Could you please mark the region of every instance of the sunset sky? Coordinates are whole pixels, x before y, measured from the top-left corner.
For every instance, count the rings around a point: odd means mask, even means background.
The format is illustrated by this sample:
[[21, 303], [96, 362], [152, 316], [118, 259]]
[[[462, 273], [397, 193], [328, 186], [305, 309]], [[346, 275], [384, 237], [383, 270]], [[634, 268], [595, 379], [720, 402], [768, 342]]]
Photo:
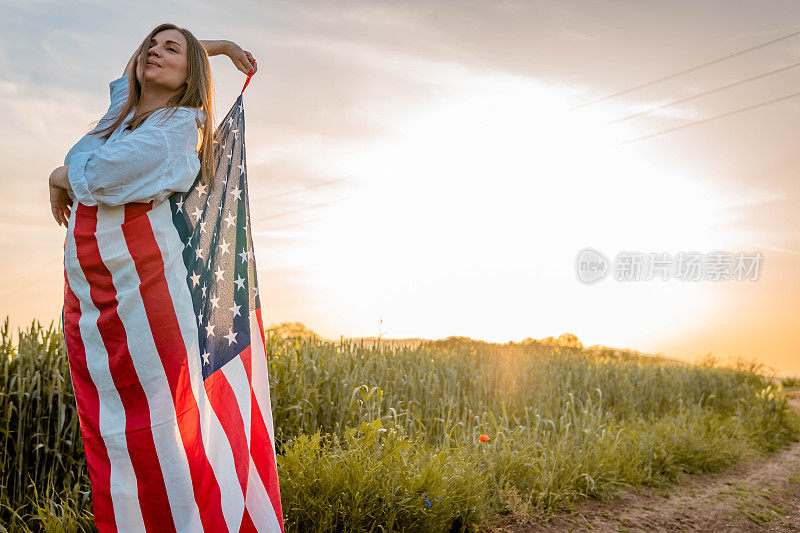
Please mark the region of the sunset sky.
[[[759, 360], [783, 374], [800, 375], [800, 95], [628, 144], [620, 143], [800, 92], [800, 66], [613, 124], [607, 122], [800, 62], [800, 35], [586, 107], [572, 108], [800, 31], [800, 4], [793, 1], [640, 2], [139, 2], [135, 4], [98, 2], [25, 2], [0, 4], [0, 158], [0, 193], [7, 203], [0, 214], [0, 320], [9, 315], [13, 327], [59, 319], [63, 300], [63, 248], [65, 232], [50, 213], [47, 179], [71, 147], [108, 108], [108, 83], [120, 76], [131, 53], [154, 26], [167, 21], [189, 29], [200, 39], [230, 39], [253, 53], [260, 67], [244, 94], [249, 193], [264, 324], [298, 320], [327, 338], [367, 336], [444, 338], [453, 334], [500, 342], [573, 333], [586, 345], [601, 344], [694, 360], [703, 354]], [[589, 246], [611, 258], [623, 251], [662, 253], [727, 251], [763, 254], [757, 281], [618, 281], [611, 277], [590, 285], [577, 280], [576, 255]], [[216, 122], [228, 112], [245, 79], [225, 55], [211, 58], [216, 90]]]

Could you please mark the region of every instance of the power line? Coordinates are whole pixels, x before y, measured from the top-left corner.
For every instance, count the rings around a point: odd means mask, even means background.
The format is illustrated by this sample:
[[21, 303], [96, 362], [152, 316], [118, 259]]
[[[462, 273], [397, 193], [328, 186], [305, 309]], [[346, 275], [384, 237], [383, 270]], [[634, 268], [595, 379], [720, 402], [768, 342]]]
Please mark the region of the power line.
[[257, 233], [268, 233], [274, 230], [290, 228], [297, 227], [313, 222], [318, 221], [323, 219], [318, 218], [317, 219], [313, 219], [300, 222], [286, 224], [278, 226], [268, 228]]
[[688, 127], [705, 123], [721, 118], [729, 116], [777, 102], [800, 96], [800, 91], [789, 95], [764, 102], [718, 115], [704, 119], [679, 126], [651, 134], [639, 137], [618, 143], [616, 145], [622, 145], [639, 141], [658, 136]]
[[310, 189], [335, 182], [342, 181], [349, 179], [347, 176], [343, 178], [338, 178], [317, 183], [273, 195], [256, 199], [256, 201], [262, 201], [269, 200], [280, 197], [295, 193], [301, 191]]
[[273, 215], [255, 218], [259, 221], [266, 220], [276, 218], [309, 210], [315, 208], [331, 204], [345, 199], [348, 197], [343, 197], [345, 198], [341, 198], [326, 202], [315, 204], [298, 209], [284, 212]]
[[729, 59], [778, 42], [795, 36], [800, 35], [800, 31], [792, 33], [753, 47], [692, 67], [670, 75], [645, 83], [641, 85], [612, 94], [593, 101], [582, 104], [569, 109], [570, 111], [591, 105], [653, 85], [679, 76]]
[[628, 120], [632, 118], [650, 113], [657, 110], [683, 103], [720, 91], [728, 89], [759, 79], [800, 66], [800, 62], [788, 66], [765, 73], [733, 83], [703, 92], [695, 95], [680, 99], [629, 115], [625, 117], [607, 122], [603, 125], [609, 125]]
[[[334, 200], [320, 203], [293, 210], [262, 217], [258, 217], [255, 219], [259, 221], [277, 218], [309, 210], [334, 203], [342, 200], [346, 198], [342, 198]], [[266, 197], [261, 197], [256, 201], [263, 201], [291, 194], [301, 191], [332, 183], [349, 179], [348, 177], [329, 180], [303, 187]], [[305, 222], [299, 223], [292, 223], [270, 228], [270, 230], [292, 227], [304, 224]]]

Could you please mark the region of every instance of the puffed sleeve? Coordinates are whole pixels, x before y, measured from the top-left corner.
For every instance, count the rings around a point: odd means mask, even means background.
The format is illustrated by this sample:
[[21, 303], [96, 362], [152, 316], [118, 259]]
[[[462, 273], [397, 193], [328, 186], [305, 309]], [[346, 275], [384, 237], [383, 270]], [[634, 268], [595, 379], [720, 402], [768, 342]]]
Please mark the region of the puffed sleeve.
[[[113, 117], [124, 104], [127, 99], [128, 91], [128, 74], [123, 76], [109, 83], [110, 97], [110, 105], [107, 111], [92, 131], [97, 131], [105, 127], [111, 123]], [[64, 160], [64, 165], [68, 165], [72, 155], [79, 152], [87, 152], [95, 149], [104, 144], [107, 140], [87, 133], [69, 150]]]
[[171, 117], [168, 110], [160, 110], [154, 113], [141, 125], [126, 136], [107, 143], [93, 151], [76, 153], [72, 156], [68, 170], [68, 177], [75, 200], [89, 206], [98, 204], [117, 205], [133, 202], [163, 201], [174, 192], [186, 192], [191, 188], [200, 170], [200, 162], [197, 151], [198, 134], [198, 120], [193, 109], [180, 106]]

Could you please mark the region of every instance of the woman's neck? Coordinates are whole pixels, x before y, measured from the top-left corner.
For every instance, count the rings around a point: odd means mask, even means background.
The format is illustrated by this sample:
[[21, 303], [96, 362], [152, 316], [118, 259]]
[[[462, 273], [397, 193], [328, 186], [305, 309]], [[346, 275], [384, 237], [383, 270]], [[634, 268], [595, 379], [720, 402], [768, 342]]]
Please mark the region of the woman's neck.
[[173, 98], [177, 93], [173, 91], [160, 90], [156, 87], [143, 88], [138, 104], [135, 107], [135, 112], [134, 117], [136, 117], [153, 110], [167, 106], [171, 98]]

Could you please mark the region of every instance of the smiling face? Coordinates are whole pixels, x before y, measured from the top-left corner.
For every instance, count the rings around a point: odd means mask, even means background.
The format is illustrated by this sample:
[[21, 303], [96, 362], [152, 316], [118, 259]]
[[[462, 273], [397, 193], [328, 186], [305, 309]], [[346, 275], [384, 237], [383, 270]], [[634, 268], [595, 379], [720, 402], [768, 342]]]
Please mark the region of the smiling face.
[[138, 78], [141, 84], [151, 86], [156, 85], [167, 91], [178, 91], [187, 81], [188, 62], [187, 55], [187, 44], [184, 35], [179, 31], [172, 29], [167, 29], [156, 34], [151, 40], [145, 63], [139, 66]]

